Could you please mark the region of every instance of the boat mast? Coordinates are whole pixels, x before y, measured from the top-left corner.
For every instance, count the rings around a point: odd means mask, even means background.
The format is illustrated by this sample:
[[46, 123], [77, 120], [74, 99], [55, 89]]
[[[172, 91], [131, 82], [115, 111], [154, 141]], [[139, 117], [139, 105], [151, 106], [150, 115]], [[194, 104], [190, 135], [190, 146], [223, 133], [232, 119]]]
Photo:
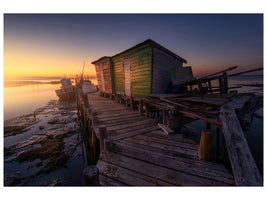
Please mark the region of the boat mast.
[[81, 76], [81, 81], [83, 84], [83, 76], [84, 70], [85, 62], [83, 62], [83, 70]]

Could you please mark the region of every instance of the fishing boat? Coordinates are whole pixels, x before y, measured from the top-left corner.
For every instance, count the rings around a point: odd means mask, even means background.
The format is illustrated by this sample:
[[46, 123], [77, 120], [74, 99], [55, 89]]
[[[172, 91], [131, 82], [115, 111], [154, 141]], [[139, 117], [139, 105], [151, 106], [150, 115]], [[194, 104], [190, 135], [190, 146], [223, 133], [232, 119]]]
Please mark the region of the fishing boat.
[[60, 89], [56, 90], [55, 91], [57, 95], [60, 99], [71, 99], [75, 98], [75, 93], [76, 87], [72, 85], [71, 80], [66, 78], [64, 78], [60, 81], [62, 84], [62, 85]]

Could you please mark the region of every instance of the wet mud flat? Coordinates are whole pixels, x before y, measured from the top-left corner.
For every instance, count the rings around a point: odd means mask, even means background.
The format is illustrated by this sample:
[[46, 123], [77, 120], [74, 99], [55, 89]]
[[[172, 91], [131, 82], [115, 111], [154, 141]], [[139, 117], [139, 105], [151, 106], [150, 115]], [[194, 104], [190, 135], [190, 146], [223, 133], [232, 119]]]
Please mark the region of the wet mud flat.
[[56, 100], [51, 100], [46, 106], [36, 109], [33, 113], [16, 117], [4, 122], [4, 186], [77, 186], [82, 185], [82, 170], [87, 166], [83, 153], [83, 144], [77, 119], [76, 102], [60, 102]]

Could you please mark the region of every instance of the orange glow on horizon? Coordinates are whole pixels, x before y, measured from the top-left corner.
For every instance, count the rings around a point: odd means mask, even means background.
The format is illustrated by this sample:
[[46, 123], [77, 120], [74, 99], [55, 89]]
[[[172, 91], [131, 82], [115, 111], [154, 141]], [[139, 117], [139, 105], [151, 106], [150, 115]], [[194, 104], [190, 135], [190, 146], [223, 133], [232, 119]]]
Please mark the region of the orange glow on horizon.
[[[14, 79], [18, 77], [62, 77], [65, 75], [68, 77], [72, 78], [76, 77], [76, 74], [81, 75], [83, 68], [83, 63], [80, 59], [73, 56], [67, 56], [69, 55], [61, 56], [56, 56], [55, 54], [43, 52], [33, 51], [23, 51], [15, 49], [11, 49], [5, 48], [4, 55], [4, 79]], [[84, 75], [89, 76], [95, 76], [95, 69], [94, 65], [88, 63], [91, 62], [86, 62], [84, 71]]]

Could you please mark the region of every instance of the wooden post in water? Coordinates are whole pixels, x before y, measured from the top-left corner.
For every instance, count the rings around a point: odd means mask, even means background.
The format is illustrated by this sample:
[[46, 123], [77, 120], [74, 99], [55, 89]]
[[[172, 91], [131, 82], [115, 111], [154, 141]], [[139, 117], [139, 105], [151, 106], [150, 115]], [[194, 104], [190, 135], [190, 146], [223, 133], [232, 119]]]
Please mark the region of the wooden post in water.
[[200, 143], [198, 151], [198, 157], [201, 159], [205, 160], [209, 160], [210, 158], [211, 149], [213, 140], [213, 131], [210, 129], [205, 129], [203, 130], [202, 130]]
[[99, 172], [98, 168], [94, 165], [92, 165], [87, 167], [83, 170], [82, 175], [82, 182], [84, 186], [100, 186], [99, 177]]
[[100, 126], [99, 129], [100, 145], [100, 152], [103, 152], [105, 150], [104, 139], [105, 139], [107, 134], [107, 130], [106, 126]]

